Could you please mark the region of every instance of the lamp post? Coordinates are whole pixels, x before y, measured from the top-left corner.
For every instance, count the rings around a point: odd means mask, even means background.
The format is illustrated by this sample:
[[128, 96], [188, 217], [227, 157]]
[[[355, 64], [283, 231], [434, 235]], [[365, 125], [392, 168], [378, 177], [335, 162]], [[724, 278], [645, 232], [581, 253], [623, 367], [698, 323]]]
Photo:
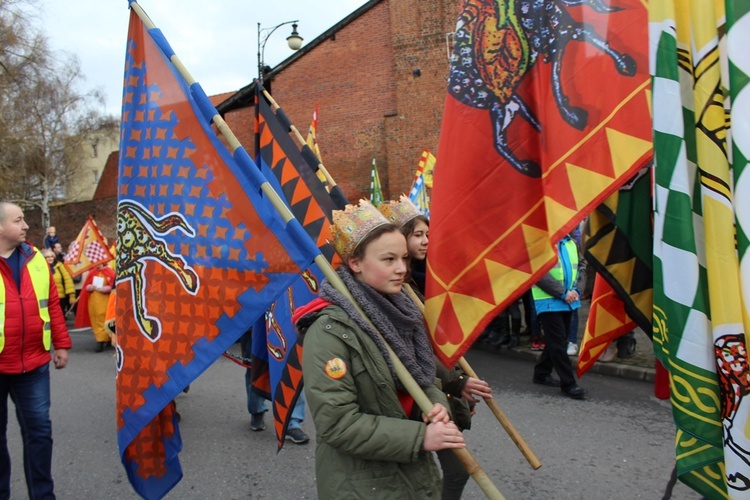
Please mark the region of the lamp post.
[[292, 24], [292, 33], [287, 39], [289, 48], [294, 51], [298, 50], [302, 46], [303, 38], [297, 33], [298, 20], [283, 22], [271, 28], [262, 28], [260, 23], [257, 23], [258, 49], [258, 80], [262, 85], [264, 78], [264, 52], [266, 43], [269, 37], [280, 27], [285, 25]]

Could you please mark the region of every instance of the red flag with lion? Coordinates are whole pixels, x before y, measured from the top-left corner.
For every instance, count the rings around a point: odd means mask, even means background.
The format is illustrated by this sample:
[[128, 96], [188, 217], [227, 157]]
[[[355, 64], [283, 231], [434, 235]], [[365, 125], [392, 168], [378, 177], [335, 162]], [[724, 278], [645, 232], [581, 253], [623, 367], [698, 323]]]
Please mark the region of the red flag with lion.
[[555, 263], [554, 243], [568, 233], [585, 215], [641, 168], [651, 154], [650, 118], [647, 97], [649, 87], [646, 7], [639, 0], [622, 0], [615, 6], [601, 2], [464, 0], [456, 29], [434, 183], [426, 297], [426, 318], [440, 359], [447, 364], [455, 363], [492, 318], [520, 296]]

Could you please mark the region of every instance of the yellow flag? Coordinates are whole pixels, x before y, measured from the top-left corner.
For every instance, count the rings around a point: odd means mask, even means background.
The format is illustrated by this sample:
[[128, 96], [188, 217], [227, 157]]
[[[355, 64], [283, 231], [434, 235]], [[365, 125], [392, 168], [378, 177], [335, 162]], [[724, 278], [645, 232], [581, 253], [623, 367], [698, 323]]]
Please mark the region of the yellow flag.
[[433, 178], [434, 170], [436, 162], [436, 158], [433, 154], [426, 150], [425, 149], [426, 156], [423, 173], [423, 177], [424, 181], [426, 187], [433, 188]]

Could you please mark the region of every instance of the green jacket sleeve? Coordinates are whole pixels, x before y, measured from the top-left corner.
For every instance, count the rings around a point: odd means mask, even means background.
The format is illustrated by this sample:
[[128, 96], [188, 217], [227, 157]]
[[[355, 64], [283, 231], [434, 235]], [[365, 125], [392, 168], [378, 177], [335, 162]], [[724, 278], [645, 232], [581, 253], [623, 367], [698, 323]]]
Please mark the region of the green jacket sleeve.
[[[305, 335], [304, 342], [303, 368], [305, 392], [315, 425], [319, 440], [344, 453], [363, 459], [406, 463], [415, 461], [422, 448], [426, 424], [406, 419], [396, 397], [394, 384], [376, 370], [368, 369], [358, 351], [352, 347], [357, 341], [355, 333], [345, 326], [326, 315], [321, 315], [310, 327]], [[346, 367], [346, 373], [340, 378], [335, 378], [326, 373], [326, 364], [337, 357]], [[338, 330], [338, 335], [330, 331]]]
[[462, 392], [469, 378], [461, 371], [455, 368], [449, 370], [437, 360], [437, 377], [441, 380], [443, 392], [457, 398], [462, 397]]

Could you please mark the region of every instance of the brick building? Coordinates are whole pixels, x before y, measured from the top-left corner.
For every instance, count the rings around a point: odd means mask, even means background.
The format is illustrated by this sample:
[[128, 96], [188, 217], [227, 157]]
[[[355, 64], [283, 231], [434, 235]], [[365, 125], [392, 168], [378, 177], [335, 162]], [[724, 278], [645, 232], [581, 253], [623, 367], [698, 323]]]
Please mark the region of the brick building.
[[[385, 197], [394, 197], [410, 189], [421, 153], [426, 148], [436, 153], [449, 65], [448, 34], [454, 30], [459, 8], [459, 0], [370, 0], [265, 74], [266, 87], [299, 130], [305, 135], [315, 104], [319, 105], [319, 144], [324, 164], [350, 200], [369, 196], [372, 159], [376, 159]], [[75, 237], [89, 214], [93, 215], [105, 236], [113, 238], [116, 232], [117, 176], [117, 152], [113, 152], [108, 158], [93, 200], [51, 207], [51, 219], [65, 245]], [[254, 85], [250, 84], [239, 91], [211, 96], [211, 100], [248, 152], [254, 151]], [[30, 235], [32, 242], [42, 244], [44, 229], [33, 224], [40, 217], [31, 209], [26, 214], [31, 226]]]
[[[459, 0], [371, 0], [282, 62], [264, 77], [273, 96], [299, 130], [305, 135], [316, 102], [319, 106], [319, 145], [324, 164], [350, 200], [369, 196], [372, 158], [376, 158], [385, 195], [394, 197], [410, 189], [421, 153], [426, 148], [436, 153], [449, 66], [447, 34], [454, 30], [459, 10]], [[248, 151], [253, 151], [254, 87], [252, 83], [218, 105], [218, 109]]]

